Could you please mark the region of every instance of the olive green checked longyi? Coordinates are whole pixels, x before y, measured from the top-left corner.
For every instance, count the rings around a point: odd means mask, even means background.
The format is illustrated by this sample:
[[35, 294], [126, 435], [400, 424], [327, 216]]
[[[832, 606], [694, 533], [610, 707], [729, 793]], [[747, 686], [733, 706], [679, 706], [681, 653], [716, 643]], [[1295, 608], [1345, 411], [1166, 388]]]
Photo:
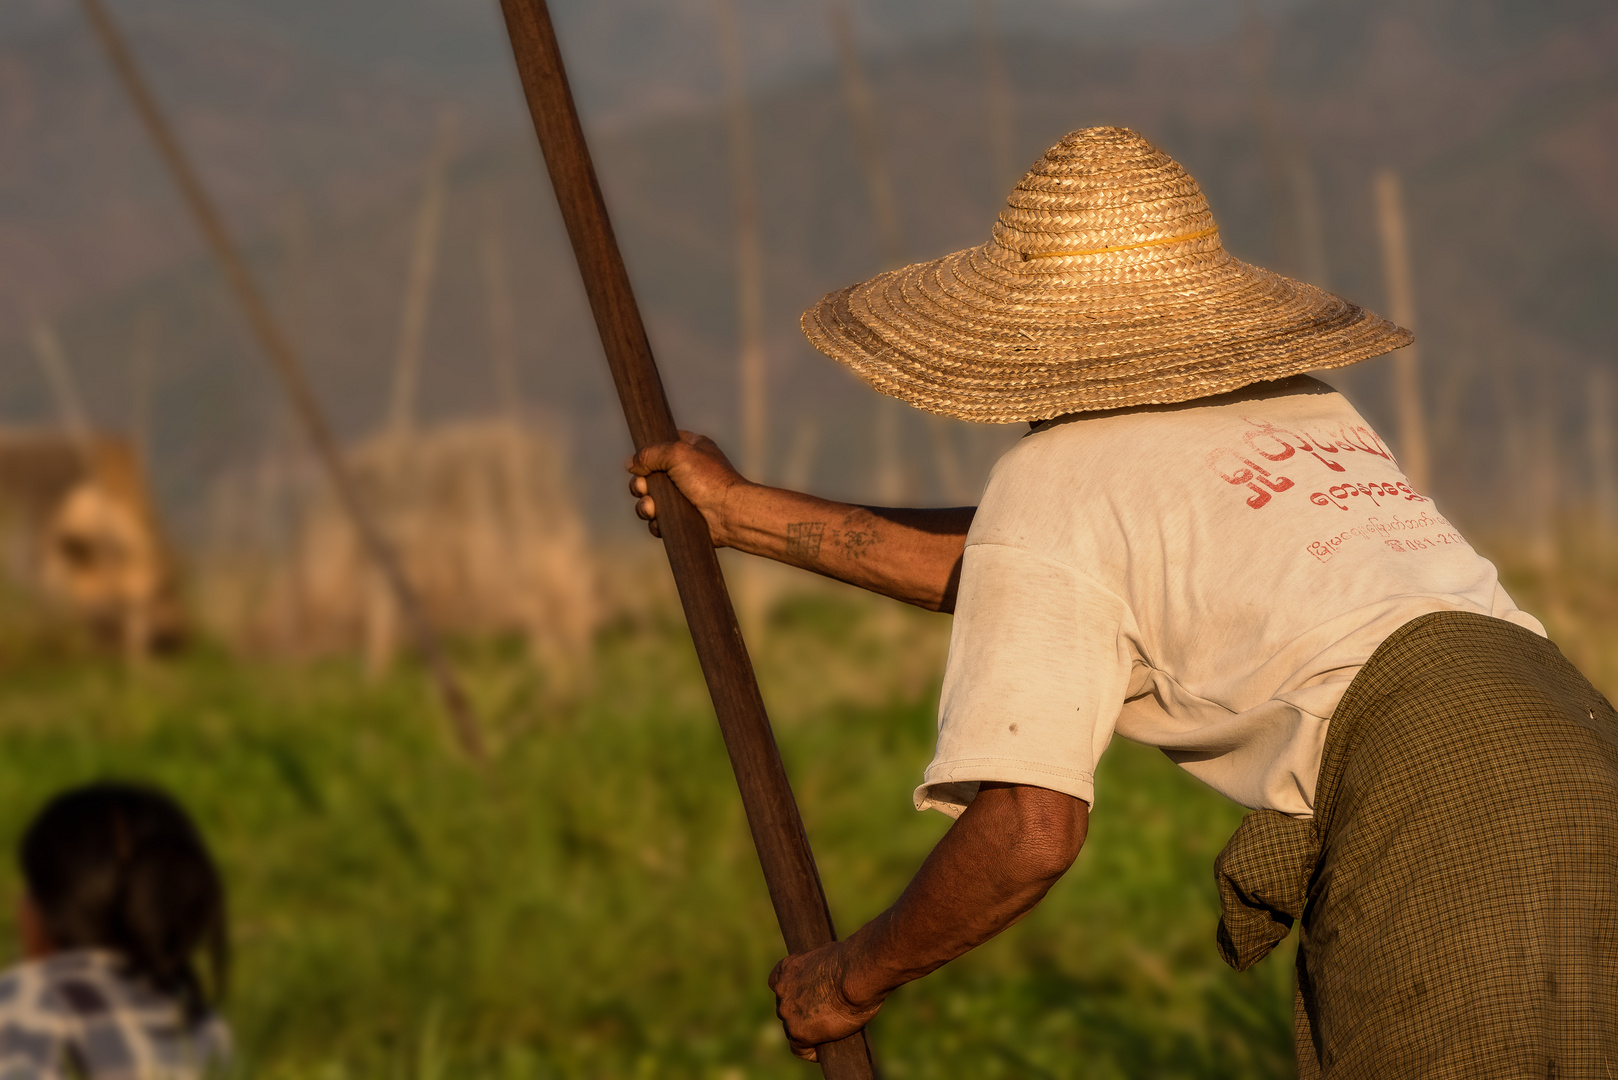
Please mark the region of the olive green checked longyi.
[[1331, 719], [1311, 823], [1264, 810], [1246, 817], [1215, 865], [1224, 911], [1219, 930], [1220, 952], [1239, 970], [1256, 963], [1300, 921], [1296, 1031], [1301, 1078], [1618, 1077], [1618, 714], [1552, 643], [1514, 624], [1477, 614], [1445, 611], [1418, 617], [1388, 637], [1356, 677]]

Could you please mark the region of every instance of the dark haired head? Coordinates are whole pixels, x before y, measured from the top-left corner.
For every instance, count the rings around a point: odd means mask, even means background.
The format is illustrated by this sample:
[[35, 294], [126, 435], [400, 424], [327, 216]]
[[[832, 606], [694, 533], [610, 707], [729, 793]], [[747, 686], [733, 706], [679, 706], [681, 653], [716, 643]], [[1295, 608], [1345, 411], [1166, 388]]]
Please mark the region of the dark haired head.
[[[103, 948], [121, 954], [131, 973], [149, 980], [158, 990], [179, 998], [191, 1018], [199, 1017], [223, 988], [228, 960], [224, 896], [221, 878], [192, 820], [172, 798], [157, 789], [129, 783], [100, 782], [56, 795], [32, 821], [21, 841], [20, 862], [28, 890], [51, 945], [56, 949]], [[212, 993], [205, 992], [192, 958], [199, 950], [207, 952]]]

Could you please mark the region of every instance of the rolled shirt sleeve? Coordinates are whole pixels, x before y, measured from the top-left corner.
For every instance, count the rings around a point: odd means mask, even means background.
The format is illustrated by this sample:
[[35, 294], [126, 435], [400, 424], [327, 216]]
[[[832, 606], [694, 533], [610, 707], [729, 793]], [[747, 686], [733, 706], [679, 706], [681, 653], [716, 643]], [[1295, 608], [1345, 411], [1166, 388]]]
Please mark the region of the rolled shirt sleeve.
[[914, 796], [917, 809], [936, 809], [958, 817], [985, 781], [1023, 784], [1064, 792], [1094, 805], [1094, 767], [1110, 741], [1129, 686], [1134, 657], [1127, 638], [1129, 610], [1119, 597], [1067, 564], [1019, 547], [979, 542], [966, 547], [940, 705], [938, 750]]

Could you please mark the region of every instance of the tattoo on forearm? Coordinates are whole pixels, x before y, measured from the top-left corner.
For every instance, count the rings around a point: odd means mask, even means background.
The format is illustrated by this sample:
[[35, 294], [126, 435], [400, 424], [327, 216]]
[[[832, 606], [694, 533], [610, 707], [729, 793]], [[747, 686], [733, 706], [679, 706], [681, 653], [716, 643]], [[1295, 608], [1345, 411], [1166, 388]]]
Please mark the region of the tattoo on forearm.
[[789, 523], [786, 528], [786, 553], [788, 557], [810, 560], [820, 558], [823, 542], [828, 541], [846, 557], [855, 560], [863, 559], [871, 549], [883, 541], [878, 522], [861, 509], [844, 517], [841, 528], [827, 530], [825, 522], [818, 521]]
[[824, 521], [791, 523], [787, 524], [787, 555], [793, 557], [813, 559], [818, 557], [824, 533]]
[[833, 539], [850, 558], [857, 559], [863, 558], [873, 546], [880, 542], [881, 538], [875, 528], [860, 529], [846, 528], [841, 530], [834, 530]]

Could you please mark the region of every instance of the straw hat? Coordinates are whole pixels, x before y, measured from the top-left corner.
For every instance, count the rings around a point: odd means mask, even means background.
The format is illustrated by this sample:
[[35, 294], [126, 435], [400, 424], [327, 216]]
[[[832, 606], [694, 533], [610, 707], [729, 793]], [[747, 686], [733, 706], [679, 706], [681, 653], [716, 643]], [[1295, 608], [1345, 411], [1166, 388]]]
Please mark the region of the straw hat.
[[1070, 413], [1200, 398], [1310, 370], [1340, 367], [1408, 345], [1412, 333], [1329, 292], [1241, 262], [1224, 251], [1212, 214], [1196, 182], [1175, 161], [1129, 128], [1092, 128], [1071, 133], [1045, 153], [1011, 193], [986, 245], [892, 271], [828, 295], [802, 316], [801, 326], [812, 343], [879, 391], [931, 412], [981, 423], [1040, 420]]

